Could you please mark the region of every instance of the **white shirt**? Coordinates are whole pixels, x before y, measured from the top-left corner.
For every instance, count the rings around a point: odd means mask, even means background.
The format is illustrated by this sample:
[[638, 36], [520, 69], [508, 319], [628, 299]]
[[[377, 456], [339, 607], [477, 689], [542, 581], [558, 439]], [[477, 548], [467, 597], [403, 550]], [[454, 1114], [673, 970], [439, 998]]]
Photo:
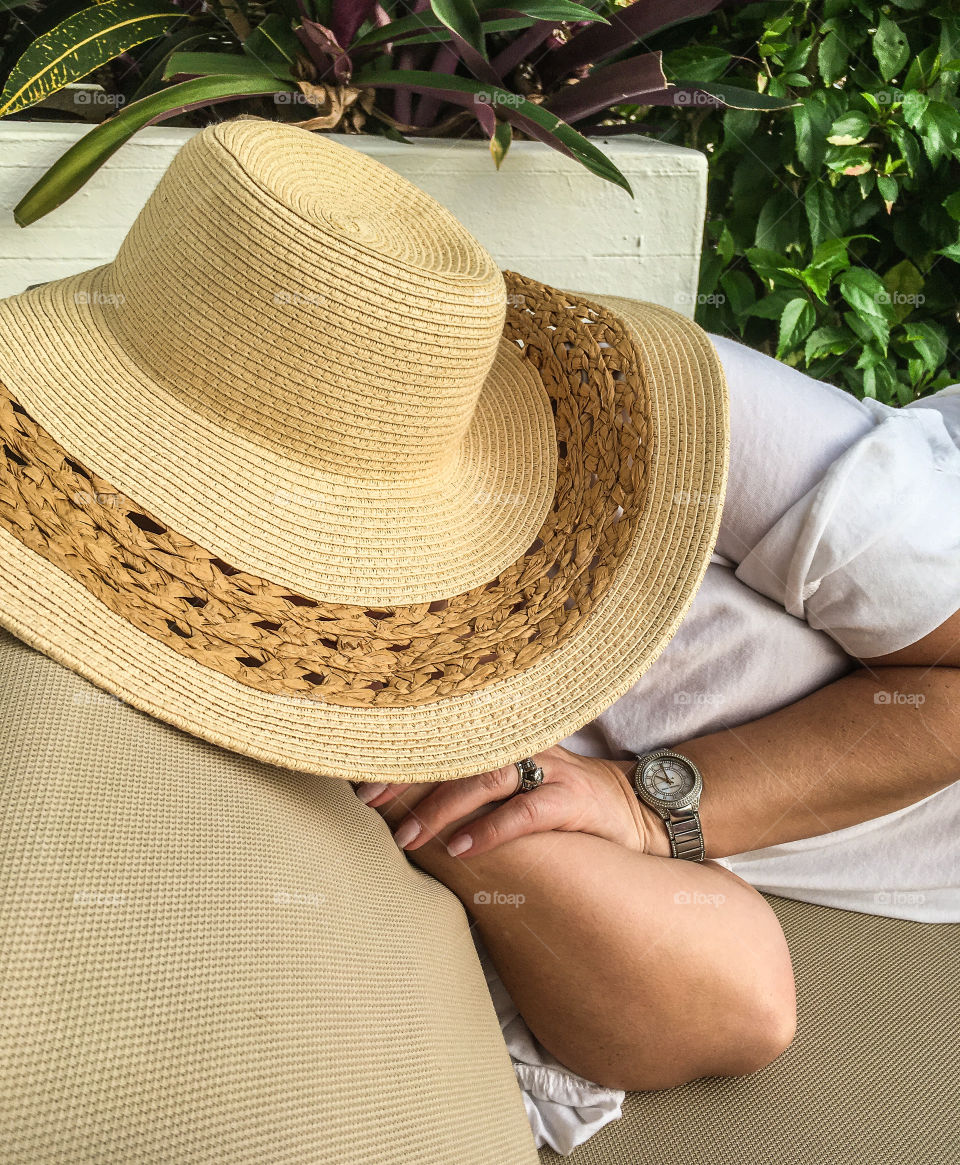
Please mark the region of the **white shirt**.
[[[960, 384], [900, 410], [854, 397], [727, 338], [710, 335], [726, 372], [731, 402], [731, 455], [728, 487], [716, 550], [687, 616], [659, 658], [639, 682], [596, 719], [560, 743], [581, 754], [621, 758], [748, 722], [801, 699], [859, 666], [855, 659], [884, 655], [921, 639], [960, 608]], [[927, 921], [960, 921], [960, 757], [956, 783], [904, 809], [839, 831], [724, 858], [721, 863], [762, 891], [862, 912]], [[538, 1144], [567, 1153], [619, 1114], [624, 1093], [595, 1085], [564, 1068], [535, 1040], [510, 999], [478, 937], [476, 942]], [[911, 694], [889, 692], [891, 703]]]

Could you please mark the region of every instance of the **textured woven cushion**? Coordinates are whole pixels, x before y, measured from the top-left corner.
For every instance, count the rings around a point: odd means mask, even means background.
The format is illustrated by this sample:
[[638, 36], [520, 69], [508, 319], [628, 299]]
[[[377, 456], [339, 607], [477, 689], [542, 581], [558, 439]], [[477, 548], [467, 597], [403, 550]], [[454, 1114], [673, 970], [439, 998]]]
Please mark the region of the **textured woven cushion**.
[[0, 1153], [5, 1165], [90, 1162], [157, 1163], [378, 1163], [529, 1165], [537, 1157], [521, 1097], [461, 905], [445, 887], [407, 863], [380, 817], [360, 803], [346, 782], [283, 771], [208, 745], [125, 705], [0, 631], [0, 740], [4, 871], [0, 941], [6, 1009], [0, 1033]]
[[960, 925], [927, 924], [860, 914], [770, 896], [790, 944], [798, 986], [798, 1034], [791, 1048], [764, 1070], [748, 1077], [703, 1080], [669, 1091], [627, 1094], [623, 1116], [566, 1157], [542, 1149], [542, 1165], [825, 1165], [956, 1165], [960, 1152], [957, 1061], [960, 1057]]

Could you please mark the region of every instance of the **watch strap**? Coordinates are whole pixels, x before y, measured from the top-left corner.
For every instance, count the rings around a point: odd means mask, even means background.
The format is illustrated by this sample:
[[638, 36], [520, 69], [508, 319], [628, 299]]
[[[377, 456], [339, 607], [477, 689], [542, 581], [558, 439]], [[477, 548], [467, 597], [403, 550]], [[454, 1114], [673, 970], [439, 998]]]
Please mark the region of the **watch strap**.
[[672, 857], [701, 862], [705, 858], [704, 842], [698, 809], [689, 807], [665, 811], [669, 814], [664, 818], [670, 842]]

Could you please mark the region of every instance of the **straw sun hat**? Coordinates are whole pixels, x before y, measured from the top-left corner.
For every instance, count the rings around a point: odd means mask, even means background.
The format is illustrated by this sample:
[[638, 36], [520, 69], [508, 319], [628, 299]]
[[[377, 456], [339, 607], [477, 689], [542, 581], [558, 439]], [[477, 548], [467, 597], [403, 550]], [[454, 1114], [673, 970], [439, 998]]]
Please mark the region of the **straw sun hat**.
[[634, 684], [675, 632], [703, 576], [717, 532], [728, 458], [727, 398], [722, 369], [705, 333], [682, 315], [655, 304], [558, 290], [498, 267], [451, 213], [389, 168], [322, 135], [246, 116], [201, 130], [178, 153], [110, 263], [0, 301], [0, 620], [16, 636], [138, 708], [215, 743], [278, 765], [353, 779], [408, 781], [449, 779], [498, 767], [556, 743], [590, 720]]

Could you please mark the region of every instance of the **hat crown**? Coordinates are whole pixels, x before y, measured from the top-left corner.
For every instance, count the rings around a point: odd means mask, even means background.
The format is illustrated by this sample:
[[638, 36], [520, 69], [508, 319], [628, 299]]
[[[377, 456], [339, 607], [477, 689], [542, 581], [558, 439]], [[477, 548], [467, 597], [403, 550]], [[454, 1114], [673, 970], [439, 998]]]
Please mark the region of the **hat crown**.
[[327, 137], [259, 118], [240, 118], [201, 130], [179, 151], [126, 237], [111, 268], [111, 328], [130, 357], [201, 415], [266, 448], [341, 476], [404, 482], [438, 477], [454, 466], [479, 394], [502, 340], [506, 297], [503, 277], [492, 257], [444, 207], [386, 166]]

